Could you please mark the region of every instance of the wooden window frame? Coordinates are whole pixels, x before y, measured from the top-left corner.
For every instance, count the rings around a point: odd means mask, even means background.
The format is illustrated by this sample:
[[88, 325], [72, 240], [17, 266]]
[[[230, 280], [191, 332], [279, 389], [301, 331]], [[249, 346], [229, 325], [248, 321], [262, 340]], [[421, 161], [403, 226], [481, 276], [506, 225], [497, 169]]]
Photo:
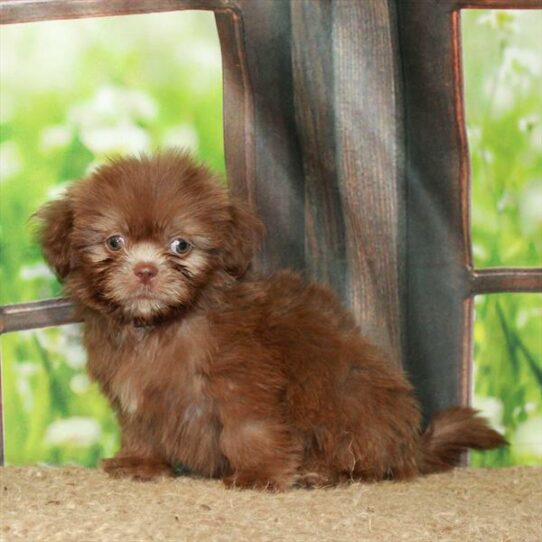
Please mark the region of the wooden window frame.
[[[461, 9], [542, 9], [541, 0], [322, 0], [49, 0], [0, 0], [0, 24], [147, 13], [195, 9], [215, 12], [223, 59], [225, 156], [231, 191], [247, 200], [273, 228], [256, 267], [263, 270], [287, 266], [332, 285], [352, 309], [365, 334], [389, 351], [407, 370], [416, 388], [426, 417], [436, 410], [458, 403], [467, 404], [470, 399], [473, 303], [474, 295], [499, 292], [542, 292], [542, 268], [474, 269], [471, 255], [469, 158], [464, 119], [460, 23]], [[73, 304], [67, 299], [52, 299], [0, 307], [0, 333], [73, 323]], [[352, 120], [366, 109], [377, 120], [369, 132]], [[3, 434], [0, 426], [0, 459], [3, 464]], [[3, 417], [0, 393], [0, 425]]]

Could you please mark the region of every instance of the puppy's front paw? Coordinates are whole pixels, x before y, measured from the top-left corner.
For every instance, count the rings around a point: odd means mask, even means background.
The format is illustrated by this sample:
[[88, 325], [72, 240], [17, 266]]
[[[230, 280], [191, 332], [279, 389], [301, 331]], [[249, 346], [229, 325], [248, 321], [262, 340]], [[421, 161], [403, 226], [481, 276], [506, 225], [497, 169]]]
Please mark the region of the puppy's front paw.
[[170, 465], [163, 461], [158, 459], [154, 459], [133, 457], [116, 457], [102, 460], [102, 467], [104, 471], [114, 478], [129, 478], [140, 481], [149, 481], [161, 477], [171, 477], [174, 475], [173, 470]]

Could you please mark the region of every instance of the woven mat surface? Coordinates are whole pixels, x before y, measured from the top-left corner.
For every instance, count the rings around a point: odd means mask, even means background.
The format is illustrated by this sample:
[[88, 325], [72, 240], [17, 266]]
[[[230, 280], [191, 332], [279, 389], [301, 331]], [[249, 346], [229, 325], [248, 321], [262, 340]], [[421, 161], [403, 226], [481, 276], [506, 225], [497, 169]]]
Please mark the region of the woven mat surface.
[[356, 484], [325, 490], [293, 490], [280, 494], [265, 493], [251, 490], [225, 490], [219, 481], [197, 480], [186, 477], [144, 483], [112, 480], [99, 471], [77, 468], [5, 467], [0, 469], [0, 538], [3, 542], [20, 541], [134, 542], [145, 541], [296, 541], [438, 541], [487, 542], [520, 541], [542, 541], [542, 468], [525, 467], [493, 470], [458, 469], [450, 473], [429, 476], [407, 483]]

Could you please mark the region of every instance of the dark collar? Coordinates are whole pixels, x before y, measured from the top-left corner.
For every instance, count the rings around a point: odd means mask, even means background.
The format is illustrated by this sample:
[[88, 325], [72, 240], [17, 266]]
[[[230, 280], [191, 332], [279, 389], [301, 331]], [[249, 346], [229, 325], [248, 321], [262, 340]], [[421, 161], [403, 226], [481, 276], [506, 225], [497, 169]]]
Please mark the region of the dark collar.
[[159, 327], [171, 322], [181, 320], [184, 316], [187, 310], [183, 307], [176, 309], [168, 314], [159, 316], [149, 320], [134, 319], [132, 322], [135, 329], [146, 329], [148, 330]]

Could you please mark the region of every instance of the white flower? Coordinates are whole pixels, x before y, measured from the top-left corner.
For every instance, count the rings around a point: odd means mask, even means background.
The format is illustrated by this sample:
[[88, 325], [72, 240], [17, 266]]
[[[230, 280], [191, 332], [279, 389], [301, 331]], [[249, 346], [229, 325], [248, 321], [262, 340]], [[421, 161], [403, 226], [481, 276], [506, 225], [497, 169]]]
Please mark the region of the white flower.
[[485, 163], [487, 164], [491, 164], [494, 162], [495, 158], [494, 154], [491, 150], [483, 148], [482, 147], [479, 151], [480, 155]]
[[504, 56], [502, 69], [506, 74], [519, 73], [524, 72], [535, 77], [539, 76], [541, 72], [542, 62], [540, 56], [533, 51], [523, 48], [512, 46], [508, 46], [504, 51]]
[[542, 457], [542, 416], [538, 416], [530, 419], [519, 425], [515, 433], [514, 440], [514, 444], [518, 447], [520, 447], [538, 456]]
[[42, 328], [44, 329], [27, 330], [20, 332], [27, 335], [30, 340], [35, 340], [43, 349], [48, 350], [55, 350], [54, 344], [53, 335], [55, 331], [54, 328]]
[[143, 121], [150, 121], [156, 117], [158, 110], [156, 103], [150, 96], [141, 91], [107, 85], [100, 88], [90, 100], [73, 106], [67, 113], [68, 123], [74, 127], [79, 133], [82, 141], [94, 154], [101, 155], [106, 154], [111, 155], [116, 154], [145, 152], [149, 150], [150, 144], [150, 135], [136, 123]]
[[136, 118], [140, 120], [151, 120], [155, 118], [157, 113], [157, 106], [153, 99], [142, 91], [112, 86], [105, 86], [99, 89], [90, 105], [96, 114], [114, 118], [125, 116], [129, 118]]
[[482, 131], [480, 126], [476, 126], [472, 125], [471, 126], [467, 126], [467, 134], [468, 140], [471, 145], [478, 145], [481, 139]]
[[164, 146], [171, 147], [180, 147], [189, 149], [192, 151], [197, 151], [199, 142], [198, 135], [193, 126], [186, 124], [182, 124], [168, 129], [164, 135], [162, 142]]
[[220, 73], [221, 67], [221, 56], [216, 43], [212, 43], [208, 40], [202, 39], [194, 39], [189, 50], [184, 43], [179, 45], [176, 51], [176, 58], [181, 65], [186, 65], [188, 57], [192, 63], [200, 68], [200, 72], [208, 78], [216, 73]]
[[27, 266], [22, 266], [20, 270], [19, 275], [21, 279], [30, 281], [39, 278], [50, 280], [55, 279], [54, 274], [50, 270], [44, 263], [41, 262], [36, 264]]
[[98, 442], [102, 433], [100, 424], [94, 419], [82, 417], [73, 417], [54, 421], [47, 429], [45, 437], [45, 441], [50, 445], [57, 446], [62, 445], [85, 446], [89, 446]]
[[[472, 244], [472, 250], [474, 258], [479, 260], [482, 261], [486, 259], [487, 257], [487, 252], [484, 247], [484, 246], [478, 243], [474, 242]], [[482, 296], [476, 296], [475, 299], [475, 303], [482, 300]]]
[[78, 342], [71, 341], [63, 335], [61, 335], [62, 340], [60, 341], [58, 351], [63, 353], [64, 359], [67, 365], [74, 369], [80, 369], [84, 367], [87, 359], [86, 352], [82, 345]]
[[512, 33], [513, 32], [517, 32], [518, 28], [517, 21], [516, 22], [517, 17], [514, 13], [503, 10], [487, 10], [477, 19], [477, 23], [481, 25], [487, 26], [493, 29]]
[[534, 149], [539, 152], [542, 151], [542, 126], [539, 122], [539, 124], [535, 125], [532, 130], [531, 133], [531, 143]]
[[16, 375], [16, 384], [17, 390], [22, 401], [23, 407], [26, 412], [31, 412], [34, 397], [32, 387], [30, 384], [30, 378], [37, 373], [38, 367], [36, 363], [28, 361], [15, 363], [14, 368]]
[[500, 399], [493, 397], [483, 397], [475, 395], [473, 399], [473, 404], [474, 408], [480, 411], [482, 415], [490, 421], [491, 426], [501, 433], [504, 433], [504, 428], [502, 425], [503, 403]]
[[66, 90], [73, 87], [73, 76], [80, 67], [81, 52], [89, 45], [85, 41], [89, 37], [84, 35], [81, 22], [51, 21], [40, 23], [36, 29], [36, 25], [14, 25], [10, 27], [3, 27], [0, 34], [2, 39], [0, 69], [2, 75], [8, 77], [14, 91], [22, 90], [26, 93], [38, 94], [44, 91]]
[[101, 127], [83, 128], [81, 131], [81, 140], [94, 154], [122, 154], [126, 153], [131, 154], [148, 151], [150, 144], [150, 136], [144, 129], [132, 124], [126, 124], [113, 127]]
[[142, 91], [106, 85], [100, 88], [90, 100], [73, 106], [68, 112], [68, 121], [80, 129], [101, 128], [106, 126], [113, 127], [122, 124], [130, 124], [134, 121], [149, 121], [156, 117], [158, 108], [154, 100], [148, 95]]
[[518, 126], [519, 130], [523, 133], [532, 131], [540, 122], [540, 116], [536, 114], [527, 115], [519, 118], [518, 122]]
[[499, 114], [502, 114], [514, 106], [517, 97], [514, 91], [510, 87], [510, 85], [503, 83], [503, 78], [501, 78], [499, 83], [494, 89], [493, 83], [489, 78], [484, 85], [484, 90], [487, 100], [493, 100], [494, 111]]
[[73, 324], [68, 326], [63, 326], [59, 331], [55, 348], [57, 351], [62, 353], [62, 357], [67, 365], [74, 369], [81, 369], [85, 366], [87, 357], [86, 352], [82, 345], [81, 336], [81, 326], [77, 324]]
[[523, 233], [527, 234], [535, 232], [542, 226], [542, 179], [529, 183], [522, 192], [519, 203], [521, 228]]
[[186, 80], [186, 84], [196, 93], [205, 93], [217, 83], [220, 79], [222, 61], [218, 44], [212, 44], [205, 40], [199, 40], [195, 39], [189, 48], [181, 42], [174, 52], [174, 57], [176, 61], [181, 69], [191, 66], [190, 75]]
[[538, 151], [542, 150], [542, 129], [541, 118], [539, 114], [531, 114], [519, 118], [518, 123], [518, 127], [520, 132], [527, 134], [528, 138], [530, 135], [530, 141], [535, 150]]
[[126, 96], [126, 90], [125, 90], [124, 99], [132, 115], [141, 120], [151, 120], [155, 119], [158, 113], [158, 107], [155, 101], [145, 92], [137, 90], [130, 90]]
[[530, 320], [536, 321], [542, 317], [542, 308], [530, 307], [532, 308], [525, 308], [518, 310], [516, 320], [516, 324], [519, 329], [524, 328]]
[[0, 145], [0, 183], [6, 180], [10, 177], [20, 172], [22, 168], [22, 162], [18, 146], [13, 141], [6, 141]]
[[488, 100], [492, 100], [496, 111], [501, 114], [511, 108], [520, 100], [522, 95], [530, 92], [540, 84], [539, 78], [542, 71], [542, 61], [539, 55], [528, 49], [513, 46], [509, 46], [504, 49], [504, 53], [502, 63], [499, 67], [498, 84], [494, 88], [495, 82], [490, 78], [485, 82], [484, 91]]
[[65, 363], [74, 369], [79, 370], [85, 366], [86, 360], [86, 353], [81, 343], [81, 325], [77, 324], [72, 324], [59, 327], [31, 330], [22, 332], [35, 339], [43, 349], [51, 355], [51, 359], [55, 367], [60, 363]]
[[73, 392], [77, 394], [84, 393], [88, 389], [90, 385], [90, 381], [88, 377], [85, 373], [81, 373], [76, 375], [71, 379], [70, 383], [70, 387]]
[[55, 125], [44, 128], [40, 136], [40, 145], [42, 150], [46, 151], [48, 150], [66, 146], [70, 141], [72, 137], [72, 130], [66, 126], [60, 125]]

